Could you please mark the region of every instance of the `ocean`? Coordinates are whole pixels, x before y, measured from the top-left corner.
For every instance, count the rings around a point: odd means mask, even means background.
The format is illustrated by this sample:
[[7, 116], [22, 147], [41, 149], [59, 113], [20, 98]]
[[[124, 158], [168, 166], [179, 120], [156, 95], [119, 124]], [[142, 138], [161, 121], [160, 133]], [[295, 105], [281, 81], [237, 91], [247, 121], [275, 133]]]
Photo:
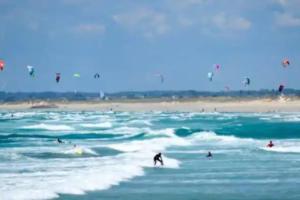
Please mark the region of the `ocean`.
[[[166, 200], [243, 200], [258, 199], [267, 200], [300, 199], [300, 113], [194, 113], [172, 112], [89, 112], [54, 111], [30, 111], [1, 111], [0, 116], [0, 200], [9, 200], [50, 199], [63, 200], [88, 200], [92, 199], [127, 200], [151, 200], [155, 199]], [[165, 166], [153, 166], [153, 156], [158, 152], [162, 153]], [[271, 139], [275, 145], [272, 149], [265, 147]], [[214, 156], [210, 159], [205, 156], [209, 150]], [[58, 145], [57, 138], [65, 142]]]

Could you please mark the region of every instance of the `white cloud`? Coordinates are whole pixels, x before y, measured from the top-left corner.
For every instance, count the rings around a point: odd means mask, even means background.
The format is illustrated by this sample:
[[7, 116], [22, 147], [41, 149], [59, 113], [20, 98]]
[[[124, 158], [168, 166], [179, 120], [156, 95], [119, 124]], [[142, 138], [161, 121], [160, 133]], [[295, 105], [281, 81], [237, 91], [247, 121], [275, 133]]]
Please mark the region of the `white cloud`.
[[300, 1], [298, 0], [276, 0], [277, 3], [282, 7], [282, 11], [279, 13], [275, 13], [274, 21], [276, 25], [283, 27], [296, 27], [300, 26], [300, 17], [299, 13], [300, 5]]
[[299, 9], [300, 3], [300, 1], [298, 0], [275, 0], [278, 4], [286, 8], [295, 9]]
[[251, 28], [251, 22], [248, 20], [242, 17], [238, 16], [239, 17], [229, 16], [223, 13], [221, 13], [216, 15], [212, 18], [212, 22], [214, 26], [221, 30], [228, 31], [240, 31], [247, 30]]
[[288, 1], [289, 0], [276, 0], [279, 4], [284, 5], [286, 5]]
[[192, 18], [182, 17], [178, 17], [178, 21], [177, 19], [179, 25], [180, 25], [184, 27], [189, 27], [194, 25], [195, 24], [195, 20], [191, 19]]
[[300, 18], [298, 17], [292, 16], [291, 14], [283, 13], [284, 14], [280, 14], [276, 15], [276, 24], [280, 26], [287, 27], [295, 27], [300, 26]]
[[106, 31], [106, 27], [104, 25], [100, 24], [81, 24], [75, 27], [74, 28], [75, 31], [82, 34], [101, 34], [105, 32]]
[[148, 9], [144, 8], [142, 8], [130, 12], [119, 14], [113, 16], [113, 20], [117, 23], [123, 26], [132, 31], [135, 31], [142, 32], [143, 35], [147, 37], [152, 37], [160, 35], [162, 35], [168, 32], [170, 28], [169, 24], [167, 22], [167, 18], [165, 14]]

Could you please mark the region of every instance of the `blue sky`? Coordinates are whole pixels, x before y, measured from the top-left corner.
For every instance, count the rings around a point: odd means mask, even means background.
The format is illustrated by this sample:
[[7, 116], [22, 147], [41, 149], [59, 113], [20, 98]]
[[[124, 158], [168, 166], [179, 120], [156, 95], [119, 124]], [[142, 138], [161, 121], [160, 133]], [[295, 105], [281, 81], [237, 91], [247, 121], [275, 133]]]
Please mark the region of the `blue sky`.
[[[245, 76], [251, 77], [252, 83], [249, 89], [277, 88], [279, 84], [284, 84], [288, 87], [300, 89], [300, 0], [294, 0], [174, 0], [60, 0], [0, 0], [0, 59], [5, 60], [6, 68], [0, 75], [0, 89], [7, 91], [97, 91], [102, 90], [108, 92], [135, 90], [185, 90], [189, 89], [221, 91], [227, 85], [233, 90], [243, 89], [242, 81]], [[221, 64], [221, 70], [215, 76], [213, 82], [208, 82], [207, 73], [213, 70], [213, 64]], [[33, 65], [37, 71], [34, 80], [28, 76], [26, 65]], [[281, 61], [287, 57], [292, 64], [286, 69], [281, 66]], [[60, 72], [62, 76], [61, 83], [55, 84], [55, 72]], [[157, 73], [165, 74], [165, 82], [161, 85]], [[97, 72], [101, 74], [101, 78], [97, 80], [93, 79], [93, 75]], [[73, 73], [81, 73], [81, 79], [72, 78]]]

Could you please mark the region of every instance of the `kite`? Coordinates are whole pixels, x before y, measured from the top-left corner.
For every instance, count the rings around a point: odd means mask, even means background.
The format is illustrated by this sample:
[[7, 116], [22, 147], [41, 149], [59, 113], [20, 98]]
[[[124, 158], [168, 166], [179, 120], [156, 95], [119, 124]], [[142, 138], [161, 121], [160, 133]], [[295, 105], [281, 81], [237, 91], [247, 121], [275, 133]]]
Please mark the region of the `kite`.
[[80, 78], [80, 74], [79, 73], [75, 73], [74, 75], [73, 73], [73, 77], [78, 78]]
[[207, 75], [207, 76], [210, 82], [211, 81], [212, 81], [214, 75], [213, 72], [209, 72]]
[[243, 81], [244, 86], [249, 86], [251, 82], [250, 78], [246, 77], [245, 77]]
[[60, 73], [56, 73], [56, 81], [58, 84], [61, 78], [61, 74]]
[[35, 71], [33, 66], [29, 66], [28, 64], [27, 68], [30, 76], [33, 77], [35, 76]]
[[282, 62], [282, 66], [286, 68], [287, 67], [290, 65], [290, 61], [288, 59], [284, 59]]
[[5, 64], [3, 60], [0, 60], [0, 70], [3, 71]]
[[215, 64], [214, 67], [216, 71], [220, 70], [221, 69], [221, 65], [219, 64]]
[[98, 73], [97, 72], [94, 76], [95, 79], [99, 79], [100, 78], [100, 74]]
[[160, 82], [163, 83], [164, 83], [164, 76], [161, 74], [156, 74], [156, 77], [157, 75], [160, 79]]

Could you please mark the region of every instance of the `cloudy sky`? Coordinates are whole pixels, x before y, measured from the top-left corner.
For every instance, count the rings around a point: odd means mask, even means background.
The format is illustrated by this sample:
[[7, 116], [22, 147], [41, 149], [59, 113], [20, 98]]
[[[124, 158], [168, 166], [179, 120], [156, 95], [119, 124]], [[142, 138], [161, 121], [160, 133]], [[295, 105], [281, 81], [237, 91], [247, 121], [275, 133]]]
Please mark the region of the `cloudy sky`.
[[[300, 89], [300, 0], [160, 0], [0, 0], [0, 59], [5, 60], [6, 68], [0, 75], [0, 90], [13, 91], [71, 91], [75, 90], [86, 91], [97, 91], [101, 90], [109, 92], [135, 90], [184, 90], [188, 89], [221, 91], [227, 86], [234, 90], [243, 88], [242, 83], [243, 77], [247, 76], [252, 79], [251, 89], [271, 88], [277, 88], [279, 84], [284, 84], [288, 87]], [[221, 64], [221, 70], [215, 75], [213, 83], [207, 80], [207, 73], [213, 70], [213, 64]], [[33, 65], [37, 71], [34, 80], [28, 76], [26, 65]], [[280, 63], [284, 58], [288, 58], [292, 64], [287, 68], [283, 68]], [[62, 76], [61, 83], [55, 84], [55, 72], [60, 72]], [[161, 84], [157, 73], [165, 74], [165, 82]], [[93, 79], [93, 75], [98, 72], [102, 77], [98, 80]], [[81, 73], [81, 79], [73, 78], [73, 73]]]

